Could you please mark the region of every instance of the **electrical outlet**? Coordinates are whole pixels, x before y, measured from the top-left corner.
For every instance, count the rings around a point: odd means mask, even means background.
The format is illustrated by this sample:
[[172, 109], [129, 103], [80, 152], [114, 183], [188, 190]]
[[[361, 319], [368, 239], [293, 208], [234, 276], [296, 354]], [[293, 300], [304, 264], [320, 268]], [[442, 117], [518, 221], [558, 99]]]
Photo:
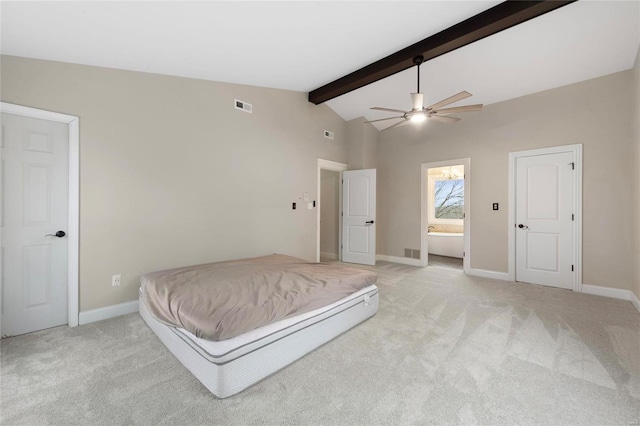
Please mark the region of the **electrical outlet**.
[[112, 286], [119, 286], [121, 283], [121, 275], [119, 274], [112, 276]]

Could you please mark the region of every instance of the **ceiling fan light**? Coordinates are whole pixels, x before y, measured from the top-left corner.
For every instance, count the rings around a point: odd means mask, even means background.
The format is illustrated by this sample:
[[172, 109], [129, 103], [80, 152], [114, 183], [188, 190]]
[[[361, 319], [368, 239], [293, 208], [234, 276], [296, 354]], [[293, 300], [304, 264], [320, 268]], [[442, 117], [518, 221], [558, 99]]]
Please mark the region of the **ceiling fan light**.
[[425, 113], [421, 111], [417, 111], [419, 112], [414, 112], [411, 116], [410, 120], [413, 122], [422, 122], [426, 120], [426, 118], [427, 118]]

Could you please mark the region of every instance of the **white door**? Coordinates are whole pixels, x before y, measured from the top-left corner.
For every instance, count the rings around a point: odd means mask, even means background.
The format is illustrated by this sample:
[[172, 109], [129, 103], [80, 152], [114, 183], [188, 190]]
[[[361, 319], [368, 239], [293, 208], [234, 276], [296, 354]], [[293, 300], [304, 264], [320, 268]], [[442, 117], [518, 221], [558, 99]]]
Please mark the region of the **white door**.
[[68, 124], [10, 114], [1, 113], [2, 199], [2, 259], [1, 330], [2, 336], [18, 335], [67, 323], [68, 286], [67, 243], [67, 236], [54, 236], [66, 233], [68, 221]]
[[571, 289], [573, 285], [574, 194], [574, 157], [572, 152], [517, 157], [516, 161], [516, 281], [524, 282]]
[[375, 265], [376, 249], [376, 169], [368, 169], [343, 172], [343, 222], [342, 243], [343, 247], [342, 258], [343, 262], [371, 265]]

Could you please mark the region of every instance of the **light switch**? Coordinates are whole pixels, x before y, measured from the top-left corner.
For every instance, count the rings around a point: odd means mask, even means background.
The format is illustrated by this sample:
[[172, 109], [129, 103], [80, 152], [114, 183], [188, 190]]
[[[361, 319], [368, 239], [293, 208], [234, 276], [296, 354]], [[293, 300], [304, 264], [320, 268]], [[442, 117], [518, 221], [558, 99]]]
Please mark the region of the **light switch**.
[[311, 209], [309, 210], [313, 209], [313, 203], [309, 202], [307, 202], [307, 205], [308, 209]]

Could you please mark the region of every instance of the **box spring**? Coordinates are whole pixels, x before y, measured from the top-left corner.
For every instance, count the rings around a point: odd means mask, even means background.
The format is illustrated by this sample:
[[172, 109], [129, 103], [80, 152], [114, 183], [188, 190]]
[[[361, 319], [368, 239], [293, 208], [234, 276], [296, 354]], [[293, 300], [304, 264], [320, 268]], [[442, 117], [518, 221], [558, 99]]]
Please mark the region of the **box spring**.
[[153, 331], [181, 363], [211, 392], [219, 398], [226, 398], [241, 391], [276, 372], [372, 316], [376, 313], [378, 305], [378, 288], [373, 284], [348, 297], [326, 307], [263, 327], [232, 339], [219, 342], [210, 342], [196, 337], [186, 331], [165, 325], [152, 317], [141, 298], [139, 302], [140, 315]]

